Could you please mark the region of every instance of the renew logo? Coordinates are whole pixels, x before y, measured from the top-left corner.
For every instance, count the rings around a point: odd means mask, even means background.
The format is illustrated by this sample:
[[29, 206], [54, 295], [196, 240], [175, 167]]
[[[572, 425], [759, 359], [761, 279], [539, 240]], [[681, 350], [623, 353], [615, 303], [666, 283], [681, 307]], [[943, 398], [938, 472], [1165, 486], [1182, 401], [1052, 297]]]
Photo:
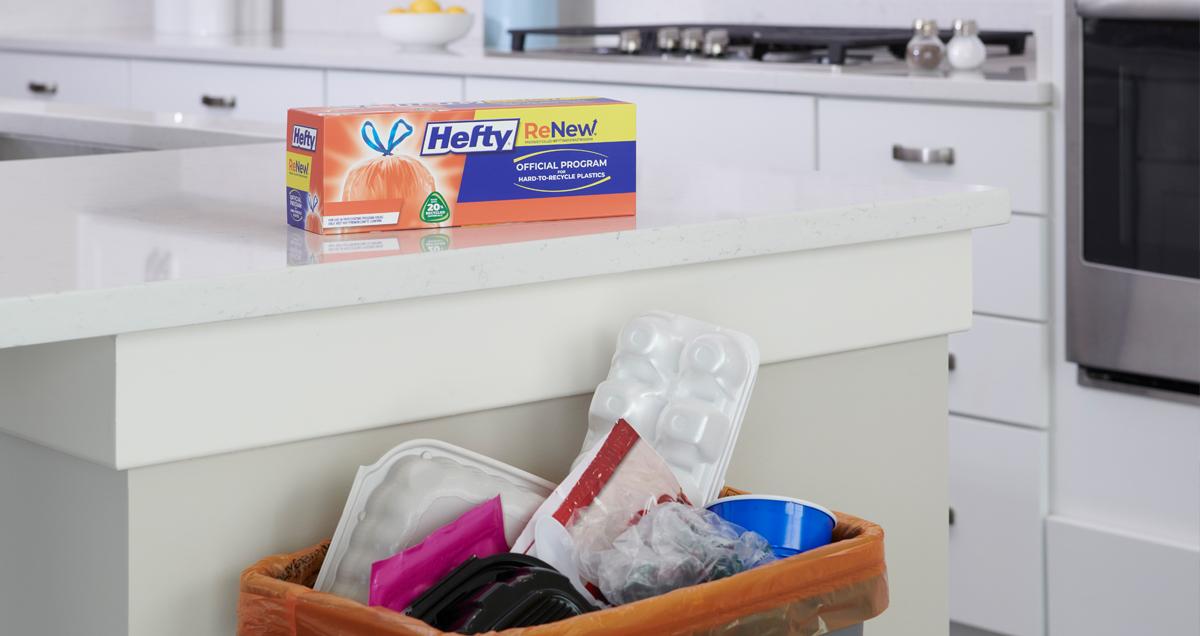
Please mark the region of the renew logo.
[[552, 122], [548, 125], [527, 121], [524, 125], [524, 139], [542, 140], [564, 138], [589, 138], [595, 136], [598, 126], [598, 118], [589, 123], [569, 123], [565, 121]]

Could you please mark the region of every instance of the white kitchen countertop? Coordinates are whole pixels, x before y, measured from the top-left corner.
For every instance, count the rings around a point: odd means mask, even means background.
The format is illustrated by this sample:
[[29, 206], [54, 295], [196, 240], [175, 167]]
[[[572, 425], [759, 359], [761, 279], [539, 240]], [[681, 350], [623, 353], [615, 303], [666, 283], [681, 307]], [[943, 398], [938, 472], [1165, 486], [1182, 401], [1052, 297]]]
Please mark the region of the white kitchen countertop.
[[1003, 223], [1009, 218], [1009, 199], [1005, 190], [930, 182], [887, 183], [815, 173], [784, 177], [750, 172], [699, 176], [687, 190], [671, 191], [642, 179], [636, 220], [627, 218], [359, 234], [321, 237], [285, 225], [283, 143], [273, 143], [0, 162], [0, 190], [7, 194], [0, 218], [9, 240], [0, 254], [0, 348], [343, 306], [406, 299], [949, 232]]
[[669, 63], [643, 58], [583, 58], [522, 54], [485, 54], [476, 43], [441, 52], [407, 52], [375, 35], [342, 35], [299, 33], [208, 37], [158, 35], [148, 31], [111, 31], [0, 33], [0, 49], [40, 52], [154, 59], [473, 76], [522, 78], [796, 93], [803, 94], [1031, 105], [1051, 104], [1053, 84], [1037, 78], [1033, 59], [1019, 55], [990, 58], [982, 73], [963, 73], [930, 77], [910, 74], [903, 62], [836, 69], [814, 65], [727, 61], [700, 61]]

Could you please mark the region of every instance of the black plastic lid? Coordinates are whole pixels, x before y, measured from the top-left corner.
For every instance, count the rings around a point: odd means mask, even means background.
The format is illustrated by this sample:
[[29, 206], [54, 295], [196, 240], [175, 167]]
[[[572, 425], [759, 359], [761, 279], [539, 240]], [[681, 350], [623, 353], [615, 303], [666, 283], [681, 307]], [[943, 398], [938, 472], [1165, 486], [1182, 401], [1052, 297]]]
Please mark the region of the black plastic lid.
[[481, 559], [470, 558], [419, 597], [408, 610], [408, 614], [439, 629], [467, 634], [544, 624], [593, 611], [597, 608], [575, 589], [570, 580], [541, 560], [521, 554], [505, 553]]

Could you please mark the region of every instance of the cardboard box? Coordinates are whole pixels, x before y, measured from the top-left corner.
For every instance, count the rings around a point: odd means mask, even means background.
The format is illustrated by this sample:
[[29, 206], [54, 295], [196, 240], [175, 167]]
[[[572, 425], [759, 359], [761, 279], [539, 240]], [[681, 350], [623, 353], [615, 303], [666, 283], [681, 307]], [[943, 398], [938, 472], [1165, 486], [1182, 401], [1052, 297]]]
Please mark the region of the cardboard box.
[[325, 234], [635, 215], [635, 105], [602, 98], [580, 98], [338, 108], [296, 108], [288, 112], [287, 179], [287, 223], [320, 234]]

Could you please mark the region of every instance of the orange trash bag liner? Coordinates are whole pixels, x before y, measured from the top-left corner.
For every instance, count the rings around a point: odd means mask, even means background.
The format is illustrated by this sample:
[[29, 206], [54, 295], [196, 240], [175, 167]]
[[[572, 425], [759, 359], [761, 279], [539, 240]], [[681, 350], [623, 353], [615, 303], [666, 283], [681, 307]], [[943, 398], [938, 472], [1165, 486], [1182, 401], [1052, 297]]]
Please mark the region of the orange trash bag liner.
[[[832, 544], [719, 580], [679, 589], [656, 597], [539, 626], [506, 630], [499, 634], [530, 636], [597, 634], [650, 635], [679, 634], [781, 634], [813, 636], [856, 625], [880, 614], [889, 606], [883, 531], [877, 524], [837, 512]], [[328, 540], [307, 549], [263, 559], [241, 573], [237, 633], [242, 636], [426, 636], [445, 634], [421, 621], [381, 607], [373, 607], [312, 589], [329, 546]], [[727, 488], [724, 495], [740, 492]]]
[[[403, 210], [419, 207], [428, 193], [436, 190], [433, 176], [419, 160], [408, 156], [393, 154], [395, 147], [412, 133], [414, 129], [401, 119], [396, 121], [390, 129], [388, 141], [384, 143], [372, 122], [368, 121], [363, 124], [361, 135], [367, 146], [381, 153], [381, 156], [362, 161], [351, 169], [345, 178], [341, 201], [390, 200], [399, 200]], [[402, 123], [405, 130], [399, 130]]]

